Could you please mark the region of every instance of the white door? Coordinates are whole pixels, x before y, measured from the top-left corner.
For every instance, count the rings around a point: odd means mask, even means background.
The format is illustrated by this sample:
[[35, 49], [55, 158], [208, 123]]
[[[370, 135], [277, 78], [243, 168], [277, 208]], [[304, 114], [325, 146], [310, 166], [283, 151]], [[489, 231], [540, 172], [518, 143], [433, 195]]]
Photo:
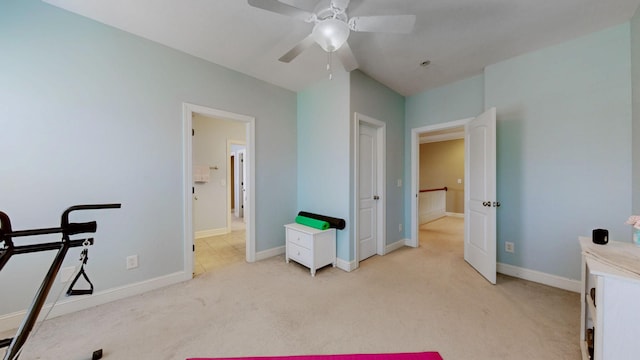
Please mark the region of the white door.
[[377, 178], [378, 171], [377, 146], [377, 129], [361, 122], [359, 128], [358, 191], [358, 233], [359, 249], [358, 260], [361, 261], [376, 254], [377, 238], [377, 204], [379, 200]]
[[491, 284], [496, 284], [496, 212], [498, 204], [496, 197], [496, 108], [491, 108], [465, 125], [465, 155], [467, 159], [467, 178], [465, 192], [465, 234], [464, 257], [466, 261], [488, 280]]
[[238, 202], [236, 205], [238, 209], [237, 216], [244, 219], [244, 209], [246, 202], [246, 181], [245, 174], [246, 172], [244, 159], [245, 157], [245, 150], [239, 150], [237, 153], [238, 169], [238, 173], [237, 177], [239, 186], [239, 191]]

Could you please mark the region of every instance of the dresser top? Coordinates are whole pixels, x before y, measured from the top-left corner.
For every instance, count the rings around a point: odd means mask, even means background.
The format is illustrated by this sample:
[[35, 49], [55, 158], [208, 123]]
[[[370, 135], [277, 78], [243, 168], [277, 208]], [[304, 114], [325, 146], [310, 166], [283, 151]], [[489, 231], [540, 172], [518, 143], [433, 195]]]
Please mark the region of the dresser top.
[[293, 229], [299, 231], [309, 234], [315, 234], [332, 231], [335, 232], [336, 228], [330, 228], [326, 230], [322, 230], [296, 223], [293, 223], [284, 225], [286, 229], [287, 228]]
[[594, 244], [591, 238], [587, 237], [579, 237], [580, 245], [583, 253], [590, 265], [591, 269], [603, 275], [610, 275], [629, 278], [640, 279], [640, 248], [631, 243], [626, 243], [614, 241], [610, 241], [605, 245]]

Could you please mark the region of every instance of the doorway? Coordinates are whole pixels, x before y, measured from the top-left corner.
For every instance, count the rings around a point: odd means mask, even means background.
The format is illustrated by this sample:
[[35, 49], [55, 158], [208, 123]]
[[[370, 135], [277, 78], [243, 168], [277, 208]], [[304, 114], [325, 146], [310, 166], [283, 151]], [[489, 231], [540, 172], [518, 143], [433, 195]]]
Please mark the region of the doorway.
[[463, 260], [464, 250], [464, 171], [465, 165], [464, 126], [425, 132], [419, 134], [419, 152], [418, 181], [419, 185], [418, 200], [418, 240], [421, 245], [427, 247], [431, 250], [453, 253], [456, 258]]
[[418, 205], [419, 225], [445, 216], [455, 216], [464, 217], [464, 193], [465, 163], [464, 158], [465, 152], [464, 127], [458, 127], [443, 130], [420, 133], [418, 175], [419, 190]]
[[418, 213], [419, 179], [418, 175], [419, 153], [419, 134], [461, 127], [465, 128], [465, 165], [464, 186], [465, 200], [464, 259], [492, 284], [496, 284], [496, 257], [497, 253], [496, 242], [496, 209], [500, 204], [496, 199], [496, 151], [495, 147], [496, 139], [496, 108], [491, 108], [477, 117], [417, 128], [411, 129], [411, 192], [412, 196], [410, 221], [411, 227], [411, 237], [406, 244], [413, 247], [419, 247], [418, 226]]
[[[245, 230], [243, 243], [246, 262], [255, 262], [255, 213], [253, 205], [255, 201], [254, 182], [255, 167], [254, 158], [255, 128], [255, 119], [249, 116], [233, 113], [192, 104], [184, 103], [183, 109], [184, 175], [184, 252], [183, 256], [184, 262], [184, 275], [185, 279], [193, 278], [195, 242], [194, 209], [196, 198], [196, 191], [195, 178], [203, 179], [193, 171], [204, 171], [208, 168], [213, 172], [218, 171], [224, 168], [227, 173], [230, 165], [230, 152], [228, 151], [225, 161], [219, 164], [201, 163], [194, 167], [194, 143], [193, 138], [194, 134], [193, 123], [194, 116], [202, 115], [202, 116], [241, 124], [244, 128], [245, 142], [244, 159], [246, 171], [244, 177], [245, 198], [244, 208]], [[230, 179], [224, 176], [209, 177], [212, 186], [227, 190], [226, 200], [224, 209], [226, 213], [225, 218], [230, 217], [231, 211], [230, 191], [229, 187]], [[230, 145], [224, 144], [228, 149]]]
[[354, 151], [355, 155], [354, 168], [354, 200], [355, 204], [354, 229], [355, 234], [354, 249], [356, 264], [365, 259], [374, 255], [384, 255], [386, 236], [385, 230], [386, 208], [385, 176], [386, 172], [386, 123], [355, 112], [354, 121]]

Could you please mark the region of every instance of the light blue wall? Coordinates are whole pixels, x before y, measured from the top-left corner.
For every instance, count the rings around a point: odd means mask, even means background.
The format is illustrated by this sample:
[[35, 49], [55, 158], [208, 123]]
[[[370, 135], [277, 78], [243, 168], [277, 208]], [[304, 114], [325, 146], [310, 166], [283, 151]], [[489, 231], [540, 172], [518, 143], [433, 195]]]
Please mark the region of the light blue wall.
[[633, 124], [632, 129], [633, 149], [632, 153], [633, 171], [632, 181], [633, 187], [633, 206], [632, 214], [640, 214], [640, 7], [630, 22], [631, 36], [631, 50], [632, 80]]
[[459, 120], [476, 116], [483, 112], [484, 108], [484, 76], [481, 74], [409, 97], [406, 100], [406, 134], [410, 133], [411, 129], [429, 125]]
[[398, 232], [398, 224], [403, 221], [403, 202], [401, 188], [396, 187], [397, 179], [402, 179], [402, 169], [404, 118], [404, 97], [387, 88], [359, 71], [349, 73], [335, 72], [333, 80], [326, 79], [298, 93], [298, 209], [346, 219], [347, 227], [343, 230], [337, 231], [337, 257], [346, 261], [353, 261], [355, 257], [352, 240], [354, 236], [351, 225], [353, 220], [353, 151], [352, 147], [353, 119], [355, 111], [387, 123], [387, 229], [386, 240], [388, 245], [402, 239], [402, 234]]
[[[181, 271], [183, 267], [183, 166], [182, 103], [187, 102], [256, 117], [256, 227], [258, 251], [284, 245], [282, 226], [296, 209], [296, 93], [283, 89], [42, 3], [36, 0], [4, 0], [0, 5], [0, 151], [4, 158], [0, 163], [0, 209], [10, 215], [16, 229], [57, 226], [61, 212], [70, 205], [81, 203], [122, 202], [122, 209], [94, 212], [77, 218], [97, 219], [96, 245], [91, 249], [90, 272], [97, 291], [119, 287]], [[14, 257], [0, 274], [0, 288], [4, 289], [0, 303], [0, 315], [27, 308], [53, 254], [38, 253]], [[125, 256], [139, 254], [140, 269], [125, 271]], [[66, 266], [77, 264], [77, 251], [68, 256]]]
[[[630, 227], [624, 224], [631, 211], [631, 125], [630, 36], [628, 23], [571, 41], [489, 66], [485, 70], [485, 108], [497, 107], [497, 164], [498, 198], [502, 205], [498, 212], [498, 262], [574, 279], [580, 279], [580, 252], [577, 238], [581, 235], [590, 236], [593, 228], [608, 228], [611, 240], [630, 241]], [[503, 252], [505, 241], [515, 242], [515, 255]]]
[[[359, 71], [352, 71], [351, 76], [351, 90], [350, 94], [351, 106], [351, 114], [357, 112], [386, 123], [386, 244], [391, 244], [404, 239], [403, 232], [399, 232], [399, 224], [404, 223], [403, 194], [402, 187], [397, 187], [397, 180], [403, 178], [404, 134], [405, 98], [399, 94]], [[352, 213], [355, 217], [355, 205], [352, 195], [351, 200]], [[350, 179], [354, 179], [354, 175], [352, 170]], [[352, 134], [353, 132], [353, 118], [352, 121]], [[349, 182], [353, 185], [353, 181]]]
[[[337, 231], [337, 257], [343, 260], [349, 260], [353, 258], [350, 244], [351, 222], [349, 209], [350, 199], [350, 166], [349, 155], [350, 151], [349, 82], [349, 73], [335, 71], [332, 80], [326, 79], [298, 93], [297, 148], [298, 155], [297, 194], [298, 211], [306, 211], [344, 219], [347, 223], [346, 229]], [[287, 212], [288, 222], [293, 222], [297, 211]]]
[[[592, 228], [608, 228], [613, 240], [630, 241], [630, 227], [624, 223], [631, 211], [631, 126], [630, 25], [625, 24], [589, 35], [563, 44], [527, 54], [487, 67], [484, 74], [410, 97], [406, 101], [405, 179], [410, 179], [410, 132], [413, 128], [475, 116], [487, 108], [496, 106], [498, 111], [497, 136], [497, 171], [498, 199], [503, 204], [498, 211], [498, 261], [504, 263], [572, 279], [580, 279], [578, 235], [590, 235]], [[505, 241], [515, 242], [516, 254], [508, 254], [503, 251]], [[411, 194], [405, 188], [405, 213], [409, 214]]]
[[404, 173], [405, 185], [404, 189], [405, 237], [410, 239], [411, 233], [410, 225], [411, 203], [412, 196], [410, 187], [411, 171], [411, 131], [416, 128], [474, 117], [483, 112], [484, 106], [484, 75], [478, 75], [454, 83], [411, 96], [406, 99], [406, 110], [404, 156]]

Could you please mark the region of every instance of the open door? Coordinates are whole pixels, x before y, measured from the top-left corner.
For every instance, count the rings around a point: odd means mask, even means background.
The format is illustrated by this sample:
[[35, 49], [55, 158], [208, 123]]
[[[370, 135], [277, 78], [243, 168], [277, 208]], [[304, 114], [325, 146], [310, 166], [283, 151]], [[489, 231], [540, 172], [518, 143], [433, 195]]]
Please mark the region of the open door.
[[238, 199], [236, 211], [236, 216], [244, 219], [244, 209], [246, 202], [246, 191], [245, 182], [246, 184], [245, 172], [246, 172], [244, 160], [245, 156], [245, 149], [237, 151], [238, 171], [237, 175], [238, 183]]
[[499, 204], [496, 198], [496, 109], [492, 108], [465, 124], [465, 154], [467, 167], [465, 171], [467, 178], [465, 185], [465, 235], [464, 256], [465, 260], [490, 282], [496, 284], [496, 211]]

